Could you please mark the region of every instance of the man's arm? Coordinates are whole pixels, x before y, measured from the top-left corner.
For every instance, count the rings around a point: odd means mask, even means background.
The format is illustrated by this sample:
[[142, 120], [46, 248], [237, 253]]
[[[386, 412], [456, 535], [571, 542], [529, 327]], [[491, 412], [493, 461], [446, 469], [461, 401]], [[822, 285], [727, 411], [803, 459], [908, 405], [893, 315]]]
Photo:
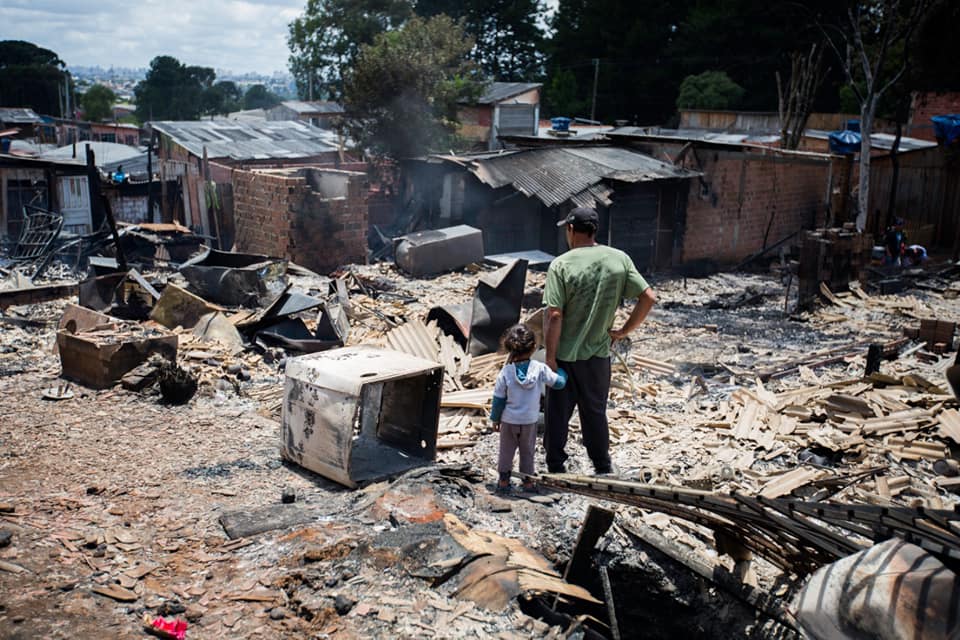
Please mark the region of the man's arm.
[[628, 335], [634, 330], [643, 322], [654, 305], [656, 301], [656, 296], [652, 288], [649, 287], [640, 294], [636, 303], [628, 319], [622, 328], [618, 330], [614, 329], [609, 330], [609, 334], [613, 340], [618, 340]]
[[558, 367], [556, 358], [561, 333], [563, 318], [563, 314], [561, 309], [557, 307], [547, 307], [545, 323], [545, 334], [544, 338], [546, 351], [545, 362], [553, 371], [557, 371]]

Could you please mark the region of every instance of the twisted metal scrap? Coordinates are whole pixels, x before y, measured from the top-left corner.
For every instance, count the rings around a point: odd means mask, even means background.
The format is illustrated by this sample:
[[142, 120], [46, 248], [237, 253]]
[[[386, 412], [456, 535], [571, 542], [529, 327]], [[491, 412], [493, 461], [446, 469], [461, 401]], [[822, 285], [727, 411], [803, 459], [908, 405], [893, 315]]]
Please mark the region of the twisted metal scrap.
[[735, 537], [749, 549], [785, 570], [801, 575], [810, 573], [819, 567], [895, 536], [917, 545], [942, 558], [960, 559], [960, 513], [955, 511], [826, 502], [813, 502], [790, 498], [771, 499], [734, 493], [722, 494], [670, 486], [651, 485], [625, 480], [561, 474], [548, 474], [536, 478], [542, 486], [668, 514]]

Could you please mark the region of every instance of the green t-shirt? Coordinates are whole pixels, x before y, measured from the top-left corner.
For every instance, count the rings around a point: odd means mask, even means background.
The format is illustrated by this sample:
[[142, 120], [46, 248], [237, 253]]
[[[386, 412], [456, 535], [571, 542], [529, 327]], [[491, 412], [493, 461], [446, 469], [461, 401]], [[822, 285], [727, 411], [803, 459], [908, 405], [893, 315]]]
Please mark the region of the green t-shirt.
[[553, 260], [548, 271], [543, 301], [547, 306], [561, 309], [563, 316], [562, 329], [556, 356], [558, 360], [567, 361], [585, 360], [594, 357], [610, 357], [610, 338], [608, 332], [614, 321], [617, 308], [622, 300], [640, 295], [649, 285], [636, 269], [630, 257], [622, 251], [602, 245], [594, 245], [570, 250]]

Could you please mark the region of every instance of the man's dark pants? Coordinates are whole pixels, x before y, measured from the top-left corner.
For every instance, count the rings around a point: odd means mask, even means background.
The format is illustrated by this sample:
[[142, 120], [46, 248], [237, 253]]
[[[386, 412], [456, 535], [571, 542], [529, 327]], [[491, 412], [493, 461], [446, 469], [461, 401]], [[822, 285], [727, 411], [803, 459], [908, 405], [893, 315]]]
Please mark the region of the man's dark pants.
[[583, 442], [598, 474], [611, 471], [611, 463], [609, 455], [609, 434], [606, 410], [611, 378], [611, 362], [609, 357], [595, 357], [590, 359], [571, 362], [558, 361], [557, 365], [568, 373], [568, 379], [564, 388], [559, 390], [548, 389], [546, 403], [546, 426], [544, 442], [548, 471], [552, 473], [562, 472], [567, 456], [565, 449], [568, 437], [569, 421], [576, 406], [579, 410], [579, 416]]

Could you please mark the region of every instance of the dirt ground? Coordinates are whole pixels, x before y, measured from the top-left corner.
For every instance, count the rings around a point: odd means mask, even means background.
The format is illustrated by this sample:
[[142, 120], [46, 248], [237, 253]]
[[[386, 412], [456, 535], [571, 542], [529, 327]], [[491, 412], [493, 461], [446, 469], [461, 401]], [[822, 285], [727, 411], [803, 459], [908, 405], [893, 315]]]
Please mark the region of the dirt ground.
[[[64, 302], [10, 308], [0, 320], [0, 512], [0, 529], [12, 532], [12, 543], [0, 549], [0, 638], [143, 638], [142, 615], [178, 614], [191, 622], [186, 638], [423, 637], [563, 637], [562, 630], [524, 615], [516, 601], [496, 611], [457, 597], [455, 584], [421, 577], [410, 566], [410, 548], [436, 513], [452, 514], [472, 528], [516, 539], [561, 568], [569, 555], [589, 500], [559, 493], [539, 502], [490, 496], [498, 436], [487, 429], [482, 414], [473, 415], [466, 433], [473, 445], [443, 450], [431, 471], [353, 491], [281, 461], [276, 395], [284, 377], [278, 365], [248, 355], [252, 380], [236, 384], [204, 384], [189, 405], [169, 407], [153, 396], [114, 389], [99, 392], [72, 385], [72, 399], [44, 400], [44, 391], [57, 384], [60, 370], [53, 338]], [[671, 363], [677, 372], [667, 375], [638, 367], [632, 371], [643, 392], [635, 393], [625, 372], [618, 370], [611, 400], [614, 462], [624, 477], [673, 482], [715, 477], [727, 466], [736, 473], [717, 479], [714, 489], [758, 490], [772, 474], [796, 467], [799, 445], [787, 441], [788, 452], [765, 460], [754, 444], [733, 442], [712, 425], [738, 388], [756, 388], [751, 373], [817, 351], [864, 341], [890, 342], [921, 317], [960, 318], [957, 299], [932, 290], [912, 290], [905, 296], [872, 296], [868, 304], [822, 308], [806, 315], [784, 314], [784, 284], [768, 275], [722, 274], [702, 279], [651, 278], [660, 298], [657, 307], [633, 340], [633, 354]], [[390, 281], [395, 291], [417, 302], [358, 302], [415, 318], [439, 300], [467, 300], [472, 287], [471, 273], [418, 281], [379, 266], [354, 268], [356, 275]], [[315, 516], [310, 523], [232, 541], [225, 535], [219, 516], [279, 503], [286, 488]], [[794, 373], [766, 385], [771, 394], [863, 376], [864, 356], [858, 354], [817, 370]], [[656, 515], [623, 508], [620, 515], [705, 549], [703, 531]], [[912, 357], [882, 365], [891, 376], [912, 372], [942, 384], [947, 358], [928, 363]], [[358, 325], [350, 343], [377, 341], [385, 328], [374, 315]], [[589, 462], [574, 432], [569, 471], [589, 473]], [[629, 536], [614, 531], [606, 549], [628, 554]], [[749, 288], [757, 294], [747, 307], [722, 308]], [[745, 619], [729, 637], [748, 636], [751, 621]], [[529, 274], [528, 289], [542, 287], [542, 274]], [[776, 576], [770, 568], [761, 571], [761, 583], [771, 584]], [[930, 461], [919, 461], [913, 470], [928, 473]], [[953, 495], [940, 491], [943, 504], [953, 504]]]

